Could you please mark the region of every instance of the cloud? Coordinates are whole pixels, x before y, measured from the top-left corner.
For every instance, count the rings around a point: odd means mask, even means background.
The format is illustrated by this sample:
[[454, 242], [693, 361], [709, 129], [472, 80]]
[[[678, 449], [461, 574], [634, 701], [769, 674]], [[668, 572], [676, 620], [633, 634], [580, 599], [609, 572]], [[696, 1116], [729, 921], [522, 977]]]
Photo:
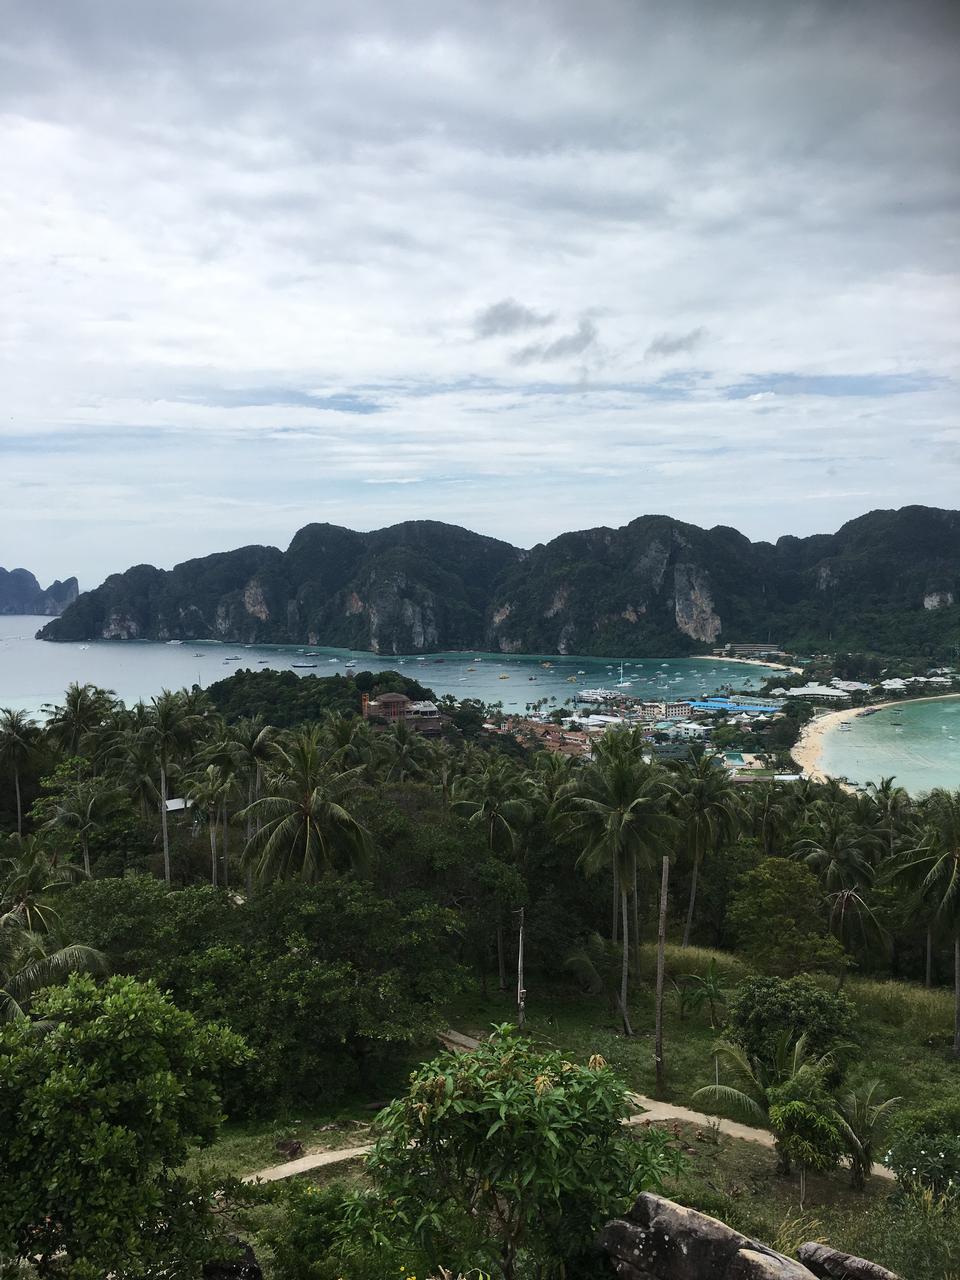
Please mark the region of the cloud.
[[486, 338], [511, 335], [526, 330], [545, 327], [554, 321], [554, 314], [538, 312], [517, 302], [512, 298], [506, 298], [480, 311], [474, 319], [474, 332], [478, 338]]
[[697, 327], [685, 333], [662, 333], [658, 335], [650, 342], [645, 351], [644, 358], [649, 359], [660, 357], [667, 357], [691, 352], [703, 343], [707, 335], [706, 329], [702, 327]]
[[134, 561], [169, 561], [255, 540], [284, 545], [298, 524], [316, 518], [368, 528], [407, 517], [447, 518], [528, 546], [572, 524], [616, 523], [653, 509], [763, 537], [833, 528], [870, 505], [957, 504], [956, 471], [938, 459], [960, 420], [960, 284], [957, 273], [960, 6], [953, 0], [682, 3], [432, 0], [262, 4], [262, 0], [50, 0], [6, 7], [0, 51], [0, 133], [5, 177], [0, 213], [6, 324], [0, 344], [0, 561], [23, 563], [47, 580], [79, 571], [85, 583]]
[[558, 337], [549, 343], [529, 345], [515, 352], [511, 358], [514, 364], [522, 366], [538, 362], [556, 361], [583, 354], [597, 342], [598, 330], [592, 320], [587, 317], [581, 317], [576, 330]]

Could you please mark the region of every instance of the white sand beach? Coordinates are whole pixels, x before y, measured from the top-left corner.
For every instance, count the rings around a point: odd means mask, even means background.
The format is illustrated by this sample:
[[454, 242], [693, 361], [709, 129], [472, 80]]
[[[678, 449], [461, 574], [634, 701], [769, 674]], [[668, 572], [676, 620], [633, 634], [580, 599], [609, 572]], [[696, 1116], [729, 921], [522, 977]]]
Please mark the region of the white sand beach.
[[816, 781], [825, 782], [830, 776], [819, 767], [825, 734], [844, 721], [853, 719], [868, 711], [877, 711], [919, 702], [939, 701], [960, 696], [960, 694], [939, 694], [905, 699], [893, 699], [863, 706], [828, 712], [818, 715], [804, 726], [797, 744], [792, 748], [791, 755], [804, 774]]
[[736, 663], [755, 667], [759, 666], [779, 670], [787, 671], [797, 675], [803, 675], [803, 668], [765, 659], [753, 659], [730, 656], [716, 657], [712, 655], [692, 655], [693, 660], [732, 663]]

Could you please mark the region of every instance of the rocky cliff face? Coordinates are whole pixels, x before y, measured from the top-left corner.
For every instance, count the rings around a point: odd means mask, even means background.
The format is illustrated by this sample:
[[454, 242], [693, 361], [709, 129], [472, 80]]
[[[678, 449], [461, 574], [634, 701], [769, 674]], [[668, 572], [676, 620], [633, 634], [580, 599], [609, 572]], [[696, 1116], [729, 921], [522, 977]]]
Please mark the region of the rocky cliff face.
[[727, 641], [773, 642], [802, 651], [829, 648], [948, 653], [960, 630], [960, 513], [915, 507], [871, 513], [842, 527], [836, 534], [753, 543], [735, 530], [720, 526], [706, 530], [662, 516], [644, 516], [619, 529], [601, 528], [566, 534], [527, 552], [448, 524], [411, 522], [364, 534], [321, 523], [302, 528], [286, 550], [253, 546], [180, 564], [169, 573], [141, 565], [84, 594], [40, 635], [48, 639], [220, 639], [239, 642], [327, 644], [395, 654], [453, 649], [635, 656], [684, 655]]
[[35, 576], [27, 570], [19, 568], [8, 571], [0, 566], [0, 615], [28, 615], [55, 616], [60, 614], [77, 599], [79, 592], [77, 579], [73, 576], [62, 582], [58, 579], [45, 589], [41, 588]]

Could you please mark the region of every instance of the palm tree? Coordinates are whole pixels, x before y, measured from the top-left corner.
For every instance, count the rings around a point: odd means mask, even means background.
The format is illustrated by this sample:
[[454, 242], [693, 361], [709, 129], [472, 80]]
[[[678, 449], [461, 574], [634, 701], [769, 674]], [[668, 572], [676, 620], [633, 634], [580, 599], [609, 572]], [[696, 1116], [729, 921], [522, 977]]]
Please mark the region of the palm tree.
[[149, 717], [143, 731], [145, 740], [155, 753], [160, 775], [159, 808], [163, 845], [164, 877], [167, 884], [171, 884], [171, 872], [167, 815], [168, 781], [171, 764], [187, 755], [202, 722], [200, 715], [193, 711], [182, 694], [165, 690], [153, 698]]
[[36, 836], [11, 838], [7, 851], [0, 860], [0, 915], [15, 913], [20, 916], [26, 929], [33, 933], [51, 932], [58, 920], [58, 916], [50, 901], [59, 891], [75, 883], [81, 872], [71, 864], [53, 862]]
[[[775, 1091], [793, 1084], [806, 1074], [822, 1076], [833, 1061], [830, 1052], [817, 1058], [808, 1050], [806, 1036], [794, 1040], [792, 1031], [787, 1030], [779, 1036], [769, 1061], [753, 1057], [738, 1043], [722, 1039], [714, 1045], [713, 1054], [718, 1063], [724, 1062], [740, 1080], [740, 1086], [717, 1083], [695, 1090], [691, 1100], [705, 1100], [734, 1108], [747, 1118], [765, 1127], [769, 1125], [772, 1096]], [[790, 1174], [790, 1160], [778, 1141], [774, 1142], [778, 1157], [778, 1171], [783, 1174]]]
[[239, 815], [242, 820], [252, 811], [258, 827], [244, 852], [244, 862], [254, 867], [259, 878], [299, 876], [306, 881], [315, 881], [346, 863], [356, 869], [366, 865], [371, 849], [370, 835], [350, 811], [350, 804], [362, 783], [360, 767], [343, 770], [324, 753], [320, 728], [316, 726], [299, 731], [283, 745], [276, 746], [276, 763], [267, 768], [263, 795]]
[[920, 855], [907, 863], [907, 873], [919, 876], [919, 893], [932, 904], [935, 921], [951, 932], [954, 944], [955, 1019], [953, 1053], [960, 1059], [960, 792], [950, 792], [944, 789], [935, 789], [929, 793], [922, 807], [926, 835], [923, 845], [916, 852]]
[[817, 875], [824, 890], [828, 893], [869, 885], [874, 879], [875, 863], [880, 847], [878, 834], [854, 824], [844, 805], [824, 805], [820, 810], [812, 833], [796, 842], [791, 856], [806, 863]]
[[880, 827], [887, 837], [887, 855], [893, 858], [897, 843], [911, 823], [913, 816], [912, 801], [904, 788], [896, 785], [894, 776], [880, 778], [880, 783], [867, 783], [867, 793], [873, 805], [878, 818]]
[[90, 683], [79, 684], [74, 682], [68, 686], [63, 704], [53, 707], [47, 706], [43, 709], [49, 716], [46, 727], [48, 736], [67, 757], [79, 756], [87, 736], [101, 726], [109, 716], [115, 696], [113, 691], [100, 688]]
[[89, 849], [90, 839], [105, 822], [115, 815], [123, 797], [119, 789], [102, 779], [79, 779], [55, 797], [52, 814], [43, 826], [44, 831], [63, 831], [74, 834], [80, 843], [84, 872], [89, 877], [91, 873]]
[[223, 771], [215, 765], [211, 764], [188, 786], [187, 795], [195, 809], [205, 814], [208, 827], [211, 855], [211, 884], [215, 889], [218, 885], [217, 817], [228, 783]]
[[638, 870], [641, 865], [647, 870], [673, 825], [668, 806], [673, 793], [660, 769], [645, 764], [634, 754], [614, 751], [586, 769], [576, 780], [577, 793], [571, 796], [569, 827], [572, 836], [583, 841], [584, 847], [577, 862], [590, 874], [607, 867], [612, 870], [619, 899], [623, 942], [619, 1002], [625, 1034], [632, 1035], [627, 1005], [629, 972], [630, 931], [628, 913], [628, 899], [631, 892], [636, 903]]
[[32, 931], [27, 925], [23, 911], [12, 910], [0, 915], [0, 1024], [26, 1016], [31, 998], [40, 989], [58, 983], [74, 972], [105, 972], [106, 959], [94, 949], [76, 944], [58, 947], [51, 940], [49, 935]]
[[0, 765], [9, 765], [13, 774], [16, 800], [17, 818], [17, 835], [23, 836], [23, 822], [21, 784], [21, 773], [24, 765], [35, 748], [39, 732], [35, 722], [23, 711], [3, 707], [0, 711]]
[[377, 745], [379, 758], [383, 765], [383, 781], [401, 783], [409, 779], [422, 777], [429, 754], [429, 747], [422, 735], [399, 719], [380, 735]]
[[235, 747], [239, 770], [247, 784], [247, 822], [246, 839], [248, 844], [253, 835], [253, 816], [250, 807], [259, 796], [263, 770], [273, 757], [277, 732], [274, 727], [265, 723], [260, 715], [237, 721], [228, 732]]
[[682, 942], [683, 948], [689, 945], [696, 900], [699, 870], [703, 857], [716, 849], [721, 842], [732, 837], [740, 820], [739, 798], [728, 771], [718, 766], [714, 758], [703, 755], [697, 760], [681, 767], [677, 775], [676, 788], [678, 796], [677, 811], [686, 832], [691, 865], [691, 883], [687, 914]]
[[[478, 773], [466, 776], [455, 782], [453, 810], [466, 817], [468, 824], [483, 831], [490, 855], [515, 856], [519, 842], [519, 831], [529, 822], [531, 810], [523, 791], [522, 777], [510, 762], [501, 758], [490, 762]], [[499, 984], [501, 990], [506, 989], [506, 975], [502, 919], [498, 919], [496, 932]]]
[[843, 1093], [838, 1100], [838, 1113], [849, 1150], [852, 1188], [862, 1191], [873, 1170], [875, 1152], [884, 1139], [889, 1126], [891, 1113], [902, 1100], [900, 1097], [883, 1097], [880, 1081], [874, 1078]]

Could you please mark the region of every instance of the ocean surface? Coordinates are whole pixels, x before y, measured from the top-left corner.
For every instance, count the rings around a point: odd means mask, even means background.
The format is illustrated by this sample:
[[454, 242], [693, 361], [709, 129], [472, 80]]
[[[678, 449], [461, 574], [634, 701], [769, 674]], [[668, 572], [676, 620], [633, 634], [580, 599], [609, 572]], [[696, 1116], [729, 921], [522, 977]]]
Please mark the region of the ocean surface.
[[[127, 703], [149, 698], [164, 688], [207, 686], [241, 668], [290, 670], [295, 663], [312, 665], [295, 673], [322, 677], [345, 672], [348, 658], [358, 670], [397, 670], [431, 688], [436, 694], [503, 703], [506, 711], [521, 712], [533, 701], [547, 699], [551, 708], [572, 698], [578, 687], [614, 686], [619, 679], [619, 659], [475, 653], [452, 653], [397, 658], [341, 649], [286, 646], [243, 646], [206, 642], [163, 643], [129, 642], [51, 643], [33, 638], [47, 618], [0, 616], [0, 707], [20, 708], [36, 716], [44, 705], [59, 702], [69, 682], [90, 682], [111, 689]], [[771, 670], [758, 665], [700, 659], [638, 660], [624, 661], [625, 694], [652, 699], [685, 697], [712, 692], [725, 686], [758, 689]]]
[[909, 792], [915, 795], [935, 787], [960, 788], [960, 696], [894, 704], [871, 715], [851, 718], [849, 732], [835, 725], [824, 733], [820, 763], [823, 772], [861, 784], [892, 775]]

